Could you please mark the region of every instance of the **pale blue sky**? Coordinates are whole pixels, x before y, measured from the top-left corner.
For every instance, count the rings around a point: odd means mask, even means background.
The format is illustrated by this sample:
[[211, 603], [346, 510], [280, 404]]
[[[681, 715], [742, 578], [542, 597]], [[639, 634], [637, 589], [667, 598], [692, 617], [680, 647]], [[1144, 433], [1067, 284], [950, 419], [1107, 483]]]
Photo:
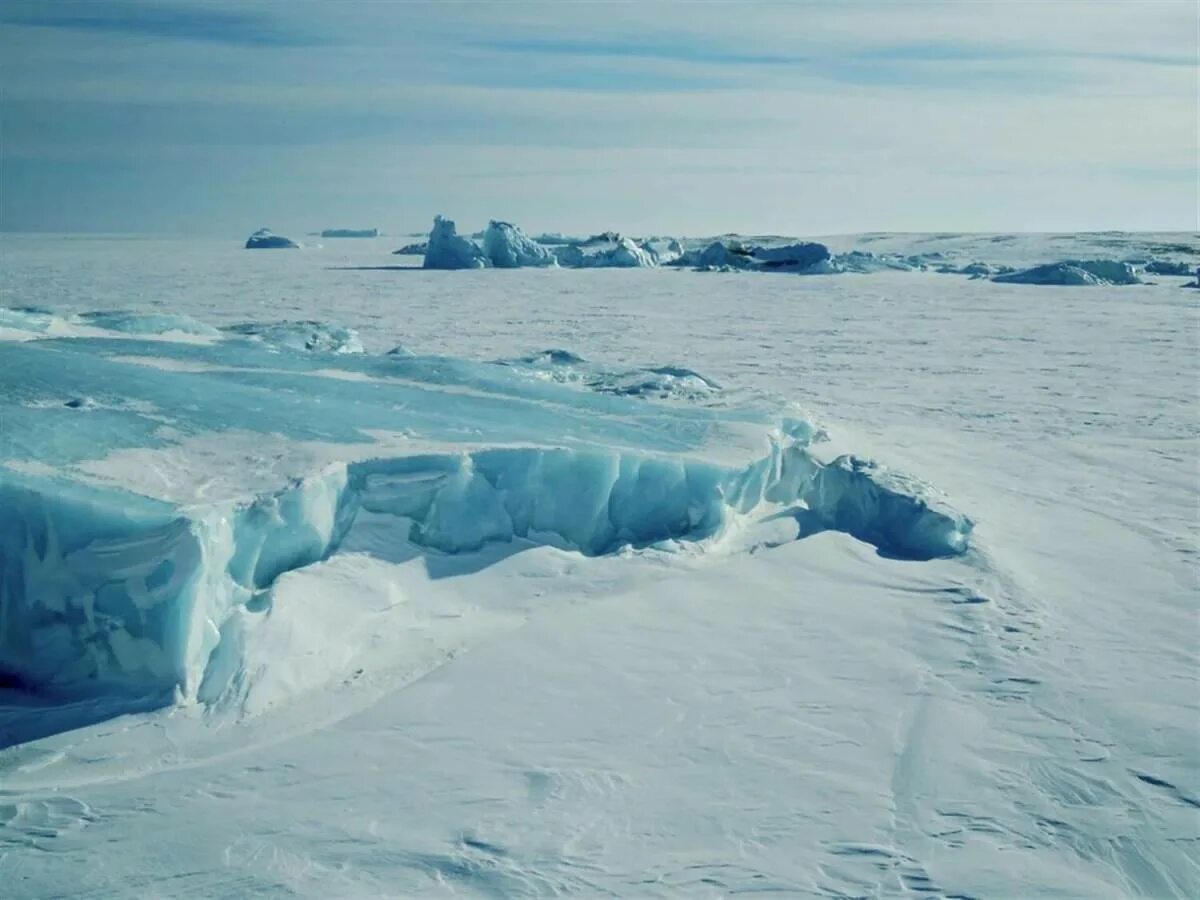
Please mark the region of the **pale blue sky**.
[[1000, 230], [1197, 229], [1197, 7], [1194, 1], [659, 3], [584, 2], [530, 3], [173, 0], [0, 0], [0, 229], [154, 231], [242, 235], [262, 225], [293, 233], [333, 226], [377, 226], [393, 233], [422, 230], [439, 211], [471, 229], [499, 216], [536, 230], [701, 234], [727, 230], [815, 234], [870, 230]]

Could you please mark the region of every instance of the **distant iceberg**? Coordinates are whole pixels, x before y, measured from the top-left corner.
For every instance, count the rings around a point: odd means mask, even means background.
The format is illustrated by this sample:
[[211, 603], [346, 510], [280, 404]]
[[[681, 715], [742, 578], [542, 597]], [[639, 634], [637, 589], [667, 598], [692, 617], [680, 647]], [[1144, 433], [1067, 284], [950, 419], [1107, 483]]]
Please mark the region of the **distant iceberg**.
[[439, 215], [435, 219], [433, 228], [430, 233], [423, 263], [423, 268], [445, 270], [472, 269], [489, 267], [490, 263], [484, 251], [471, 239], [457, 234], [455, 222]]
[[324, 230], [319, 234], [323, 238], [375, 238], [379, 236], [379, 232], [378, 228], [362, 229], [333, 228]]
[[267, 249], [300, 248], [297, 243], [284, 236], [275, 234], [267, 228], [262, 228], [252, 234], [245, 243], [245, 249]]
[[484, 233], [482, 250], [494, 268], [544, 267], [557, 265], [557, 260], [553, 252], [545, 246], [528, 237], [519, 227], [510, 223], [492, 220]]
[[1063, 286], [1127, 285], [1142, 283], [1130, 263], [1111, 260], [1068, 260], [1031, 267], [1025, 270], [994, 276], [991, 281], [999, 283]]

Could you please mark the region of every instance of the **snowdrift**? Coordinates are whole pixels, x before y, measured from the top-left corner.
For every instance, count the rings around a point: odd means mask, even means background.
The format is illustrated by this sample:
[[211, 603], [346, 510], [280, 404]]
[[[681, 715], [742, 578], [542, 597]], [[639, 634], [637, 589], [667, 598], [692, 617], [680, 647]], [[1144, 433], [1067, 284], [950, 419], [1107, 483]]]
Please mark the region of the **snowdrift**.
[[[0, 360], [0, 412], [7, 426], [0, 454], [0, 678], [49, 696], [89, 693], [170, 696], [216, 703], [245, 664], [241, 620], [269, 608], [276, 579], [333, 555], [359, 516], [369, 514], [395, 522], [394, 540], [422, 552], [469, 553], [493, 542], [547, 543], [591, 556], [631, 548], [720, 547], [724, 536], [768, 520], [793, 520], [793, 538], [829, 529], [843, 531], [898, 557], [925, 559], [964, 552], [973, 524], [927, 487], [855, 457], [821, 458], [817, 428], [766, 409], [712, 408], [688, 402], [654, 403], [637, 391], [605, 391], [543, 378], [520, 366], [441, 358], [337, 352], [337, 347], [264, 341], [271, 327], [241, 328], [211, 343], [123, 337], [44, 338], [8, 343]], [[676, 380], [702, 377], [677, 366], [643, 370]], [[583, 364], [576, 355], [559, 350], [546, 363]]]

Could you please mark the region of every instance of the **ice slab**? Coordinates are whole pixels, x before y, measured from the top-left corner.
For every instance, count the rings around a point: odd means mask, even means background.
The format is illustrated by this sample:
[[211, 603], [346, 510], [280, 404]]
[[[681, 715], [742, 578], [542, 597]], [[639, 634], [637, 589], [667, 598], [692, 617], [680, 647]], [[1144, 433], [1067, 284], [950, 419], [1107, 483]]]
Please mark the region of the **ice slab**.
[[[240, 329], [207, 343], [125, 335], [56, 338], [41, 314], [9, 313], [8, 321], [25, 321], [31, 340], [0, 344], [0, 510], [0, 674], [10, 682], [42, 692], [80, 691], [196, 694], [201, 684], [218, 678], [242, 648], [229, 624], [237, 611], [254, 607], [280, 576], [330, 557], [361, 512], [395, 520], [397, 539], [428, 552], [462, 554], [496, 542], [544, 543], [592, 556], [631, 547], [719, 546], [724, 536], [764, 521], [794, 520], [793, 538], [832, 528], [849, 533], [892, 555], [920, 559], [962, 553], [973, 525], [930, 489], [862, 459], [820, 457], [818, 429], [777, 409], [696, 403], [704, 392], [671, 390], [678, 383], [718, 390], [715, 383], [683, 367], [659, 366], [617, 374], [586, 367], [591, 382], [544, 377], [546, 368], [588, 366], [567, 350], [535, 355], [519, 365], [434, 357], [347, 353], [335, 342], [299, 343], [276, 325]], [[337, 336], [338, 328], [303, 323], [302, 332]]]

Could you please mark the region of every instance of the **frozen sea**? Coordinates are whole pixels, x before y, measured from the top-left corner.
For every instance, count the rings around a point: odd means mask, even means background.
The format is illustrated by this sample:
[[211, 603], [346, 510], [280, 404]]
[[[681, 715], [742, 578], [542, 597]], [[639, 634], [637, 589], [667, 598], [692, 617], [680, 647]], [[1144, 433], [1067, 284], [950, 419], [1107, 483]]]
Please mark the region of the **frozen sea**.
[[[501, 449], [533, 439], [491, 397], [535, 409], [541, 442], [618, 441], [640, 453], [731, 462], [742, 427], [768, 414], [811, 421], [829, 435], [811, 448], [820, 465], [850, 452], [944, 492], [945, 504], [974, 521], [967, 552], [917, 560], [835, 527], [797, 533], [796, 517], [740, 515], [700, 538], [581, 547], [528, 532], [448, 549], [445, 529], [408, 541], [389, 516], [362, 509], [331, 554], [284, 569], [249, 600], [233, 704], [186, 695], [141, 711], [114, 699], [33, 692], [16, 676], [0, 682], [0, 892], [5, 897], [729, 896], [744, 893], [829, 897], [1198, 897], [1200, 892], [1200, 294], [1169, 275], [1129, 287], [1033, 287], [924, 272], [823, 276], [647, 270], [420, 271], [418, 259], [389, 255], [408, 238], [324, 242], [301, 250], [245, 252], [236, 241], [0, 234], [0, 388], [0, 480], [84, 478], [187, 511], [326, 472], [332, 458], [320, 415], [277, 428], [213, 430], [205, 439], [137, 445], [95, 423], [144, 420], [168, 385], [196, 385], [193, 424], [216, 377], [229, 386], [222, 403], [258, 396], [257, 417], [323, 402], [335, 422], [369, 390], [411, 390], [379, 374], [376, 361], [397, 345], [416, 355], [408, 380], [448, 378], [444, 416], [394, 403], [396, 434], [415, 416], [432, 430], [383, 441], [391, 458], [453, 445]], [[1196, 264], [1197, 235], [1109, 236], [868, 235], [828, 243], [1015, 265], [1141, 252], [1159, 244]], [[365, 354], [285, 348], [234, 365], [218, 354], [230, 325], [322, 321], [335, 344], [353, 330]], [[587, 385], [627, 385], [628, 374], [686, 369], [704, 376], [661, 398], [598, 394]], [[81, 380], [93, 365], [121, 373], [130, 402], [119, 409]], [[488, 367], [556, 348], [588, 361], [584, 373], [541, 365]], [[0, 626], [14, 633], [17, 561], [0, 559], [9, 574]], [[188, 326], [122, 331], [114, 310]], [[25, 532], [24, 512], [0, 506], [0, 531]], [[300, 398], [289, 359], [315, 359]], [[63, 430], [44, 425], [62, 402], [77, 401]], [[490, 369], [533, 385], [518, 397]], [[454, 497], [470, 512], [472, 481]], [[702, 447], [691, 429], [713, 418]]]

